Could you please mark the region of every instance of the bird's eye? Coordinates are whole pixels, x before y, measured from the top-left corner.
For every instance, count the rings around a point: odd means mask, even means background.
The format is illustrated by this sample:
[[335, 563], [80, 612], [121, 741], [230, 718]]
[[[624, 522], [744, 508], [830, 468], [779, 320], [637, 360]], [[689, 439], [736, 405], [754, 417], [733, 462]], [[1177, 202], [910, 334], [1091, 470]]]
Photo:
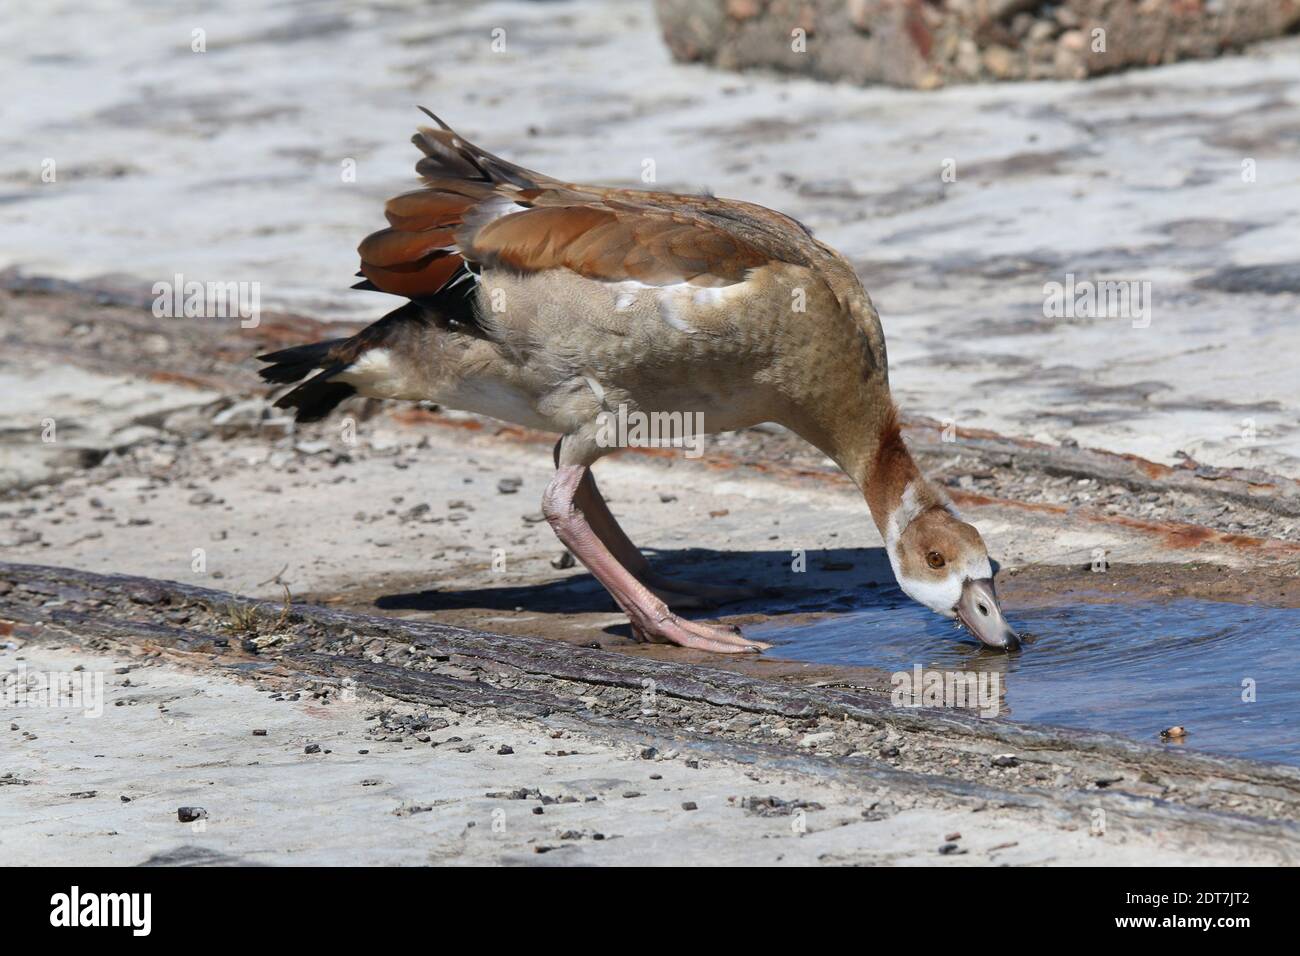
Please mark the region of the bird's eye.
[[945, 564], [945, 559], [943, 555], [936, 551], [930, 551], [926, 557], [927, 563], [931, 569], [937, 569], [942, 568]]

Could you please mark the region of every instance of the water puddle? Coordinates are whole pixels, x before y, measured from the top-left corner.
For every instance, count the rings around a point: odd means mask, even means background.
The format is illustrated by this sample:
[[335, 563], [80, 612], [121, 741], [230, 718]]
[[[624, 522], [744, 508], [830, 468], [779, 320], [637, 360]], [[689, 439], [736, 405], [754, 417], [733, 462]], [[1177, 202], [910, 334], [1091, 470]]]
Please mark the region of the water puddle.
[[[773, 620], [746, 629], [751, 636], [773, 643], [772, 656], [830, 664], [867, 666], [898, 672], [921, 668], [999, 674], [1003, 696], [1001, 716], [1014, 720], [1120, 733], [1141, 741], [1159, 743], [1161, 729], [1182, 725], [1188, 735], [1173, 746], [1300, 765], [1300, 610], [1186, 599], [1140, 604], [1087, 603], [1006, 609], [1009, 621], [1035, 638], [1021, 653], [1011, 655], [982, 648], [965, 632], [899, 594], [874, 606], [794, 624]], [[1252, 686], [1254, 702], [1243, 700]]]

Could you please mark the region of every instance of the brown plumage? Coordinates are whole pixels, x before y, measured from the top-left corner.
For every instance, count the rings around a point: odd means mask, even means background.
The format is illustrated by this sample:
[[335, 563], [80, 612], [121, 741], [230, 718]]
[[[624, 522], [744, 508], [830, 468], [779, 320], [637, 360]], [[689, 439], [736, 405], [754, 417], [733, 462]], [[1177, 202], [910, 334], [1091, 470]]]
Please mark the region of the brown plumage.
[[[991, 573], [979, 534], [952, 515], [941, 492], [923, 480], [902, 440], [889, 390], [886, 351], [877, 313], [849, 264], [794, 219], [753, 204], [718, 198], [569, 184], [515, 165], [469, 143], [435, 117], [438, 128], [422, 128], [413, 139], [424, 155], [416, 167], [425, 184], [386, 203], [387, 226], [360, 243], [362, 288], [404, 296], [408, 303], [351, 338], [264, 355], [266, 380], [285, 384], [319, 371], [276, 402], [299, 410], [299, 420], [315, 420], [351, 394], [432, 401], [559, 433], [556, 473], [543, 507], [558, 535], [628, 613], [637, 637], [732, 653], [757, 647], [734, 632], [678, 618], [663, 602], [734, 597], [734, 589], [694, 585], [656, 575], [609, 514], [587, 469], [613, 449], [604, 427], [613, 412], [694, 422], [704, 434], [773, 421], [789, 427], [832, 457], [861, 487], [904, 589], [942, 613], [968, 616], [962, 607], [985, 607], [991, 600]], [[980, 638], [1009, 647], [1011, 638], [984, 622]]]

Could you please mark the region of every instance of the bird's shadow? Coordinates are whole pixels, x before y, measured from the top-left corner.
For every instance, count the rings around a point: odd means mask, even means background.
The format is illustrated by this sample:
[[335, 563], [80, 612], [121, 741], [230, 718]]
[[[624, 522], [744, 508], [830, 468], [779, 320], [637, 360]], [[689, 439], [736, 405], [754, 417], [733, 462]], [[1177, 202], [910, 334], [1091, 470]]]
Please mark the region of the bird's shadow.
[[[873, 607], [896, 601], [901, 597], [884, 548], [842, 548], [801, 551], [781, 550], [721, 551], [693, 548], [645, 551], [655, 571], [682, 580], [761, 588], [762, 595], [718, 606], [728, 614], [751, 613], [840, 612]], [[581, 573], [546, 583], [446, 589], [436, 588], [380, 596], [374, 603], [379, 609], [429, 612], [451, 609], [469, 609], [561, 613], [603, 613], [618, 610], [611, 597], [590, 574]]]

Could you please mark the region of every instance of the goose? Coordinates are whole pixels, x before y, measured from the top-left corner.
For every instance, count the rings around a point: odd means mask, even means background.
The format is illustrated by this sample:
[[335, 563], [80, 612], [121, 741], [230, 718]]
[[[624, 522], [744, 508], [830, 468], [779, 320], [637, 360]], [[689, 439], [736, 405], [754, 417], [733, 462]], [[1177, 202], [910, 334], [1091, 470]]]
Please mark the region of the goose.
[[768, 647], [731, 627], [682, 617], [671, 608], [734, 599], [737, 589], [667, 577], [655, 571], [612, 516], [590, 471], [594, 462], [621, 447], [609, 428], [611, 412], [693, 423], [692, 432], [710, 434], [777, 422], [821, 450], [855, 482], [883, 539], [896, 582], [909, 597], [964, 626], [986, 646], [1014, 650], [1020, 641], [1000, 611], [988, 551], [977, 529], [963, 520], [941, 488], [925, 479], [901, 437], [879, 314], [848, 261], [793, 218], [752, 203], [714, 197], [572, 184], [520, 167], [470, 143], [426, 109], [435, 124], [414, 134], [422, 186], [386, 202], [387, 226], [360, 242], [360, 288], [402, 297], [401, 306], [352, 336], [261, 354], [261, 377], [276, 386], [298, 383], [275, 401], [302, 422], [319, 421], [349, 396], [431, 402], [560, 435], [541, 509], [560, 541], [606, 589], [629, 619], [635, 639], [719, 653], [755, 653]]

